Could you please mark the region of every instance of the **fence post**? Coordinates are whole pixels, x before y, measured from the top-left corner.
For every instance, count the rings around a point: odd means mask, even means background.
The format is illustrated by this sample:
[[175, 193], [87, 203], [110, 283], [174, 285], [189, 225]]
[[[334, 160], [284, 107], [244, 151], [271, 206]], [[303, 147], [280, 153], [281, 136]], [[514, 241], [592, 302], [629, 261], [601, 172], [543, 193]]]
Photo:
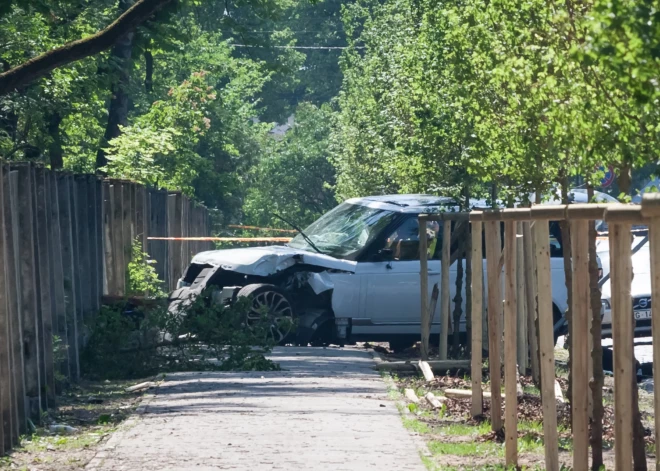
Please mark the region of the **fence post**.
[[610, 267], [611, 285], [612, 330], [614, 357], [614, 408], [615, 418], [614, 429], [616, 446], [615, 451], [615, 471], [632, 470], [632, 443], [633, 431], [632, 398], [634, 377], [633, 352], [633, 319], [631, 289], [632, 280], [631, 237], [632, 222], [641, 218], [637, 208], [622, 207], [606, 209], [605, 218], [609, 226]]
[[537, 270], [537, 303], [538, 311], [541, 389], [545, 451], [545, 467], [547, 471], [559, 471], [556, 400], [554, 388], [555, 376], [553, 318], [551, 272], [549, 238], [549, 220], [565, 218], [565, 206], [549, 206], [532, 208], [532, 215], [536, 221], [533, 227], [536, 264]]
[[97, 198], [97, 177], [91, 173], [85, 176], [85, 182], [87, 198], [86, 211], [87, 216], [85, 224], [88, 228], [87, 262], [89, 269], [89, 287], [88, 285], [89, 300], [87, 318], [87, 327], [91, 328], [93, 321], [100, 306], [99, 277], [102, 273], [102, 269], [99, 267], [100, 261], [98, 258], [98, 246], [100, 234], [98, 226], [100, 223], [100, 217]]
[[499, 432], [502, 428], [502, 413], [501, 408], [502, 404], [501, 391], [501, 354], [500, 347], [501, 343], [500, 332], [500, 313], [502, 309], [501, 274], [499, 267], [499, 261], [501, 256], [500, 217], [499, 212], [484, 212], [483, 217], [485, 223], [487, 269], [487, 287], [489, 352], [488, 352], [491, 387], [491, 426], [493, 431]]
[[115, 295], [117, 291], [117, 282], [115, 278], [115, 262], [113, 222], [114, 206], [114, 189], [112, 183], [107, 180], [103, 182], [103, 250], [104, 257], [103, 258], [105, 274], [104, 279], [104, 288], [103, 293], [106, 295]]
[[522, 222], [517, 222], [517, 232], [516, 245], [517, 253], [516, 255], [517, 291], [517, 356], [518, 368], [521, 375], [526, 375], [528, 363], [527, 323], [525, 288], [526, 286], [526, 274], [524, 270], [524, 250]]
[[482, 244], [483, 224], [481, 220], [482, 212], [471, 212], [469, 217], [472, 225], [471, 231], [472, 243], [472, 254], [471, 258], [472, 270], [472, 280], [468, 280], [472, 285], [472, 325], [471, 368], [472, 394], [471, 413], [472, 417], [477, 417], [483, 414], [482, 370], [482, 340], [483, 334], [482, 330], [483, 290], [483, 267]]
[[4, 207], [5, 189], [2, 179], [0, 179], [0, 231], [0, 268], [0, 313], [0, 456], [3, 456], [5, 452], [10, 450], [13, 444], [12, 433], [13, 435], [12, 410], [16, 406], [12, 400], [12, 385], [10, 356], [11, 352], [11, 334], [9, 326], [8, 291], [6, 280], [7, 274], [5, 268], [7, 263], [5, 245], [7, 241], [4, 235], [5, 233]]
[[[439, 360], [447, 359], [448, 347], [448, 333], [451, 303], [450, 286], [450, 278], [449, 274], [451, 262], [451, 220], [444, 220], [442, 234], [441, 277], [441, 289], [440, 294], [441, 308], [440, 312], [441, 316], [441, 323], [439, 341]], [[424, 228], [424, 235], [426, 230]]]
[[20, 284], [20, 305], [23, 333], [23, 349], [27, 403], [30, 417], [36, 421], [40, 421], [41, 405], [41, 386], [39, 330], [37, 310], [38, 306], [37, 301], [35, 263], [35, 240], [34, 227], [32, 166], [26, 162], [12, 165], [18, 172], [17, 193], [17, 222], [19, 237], [18, 251]]
[[589, 381], [591, 374], [588, 367], [590, 354], [588, 338], [590, 338], [589, 280], [588, 255], [589, 233], [588, 220], [580, 219], [569, 221], [571, 228], [572, 264], [573, 268], [572, 287], [573, 292], [571, 312], [572, 318], [572, 328], [571, 337], [579, 341], [573, 342], [572, 363], [573, 382], [571, 404], [573, 422], [572, 426], [574, 447], [573, 464], [573, 469], [588, 469], [589, 429], [588, 406]]
[[[168, 237], [168, 197], [165, 192], [158, 190], [150, 190], [149, 193], [148, 233], [152, 236], [157, 237]], [[151, 240], [148, 245], [148, 251], [152, 259], [156, 261], [155, 267], [159, 277], [164, 283], [164, 288], [169, 290], [169, 259], [168, 254], [169, 242], [161, 240]]]
[[532, 235], [531, 222], [523, 222], [523, 240], [524, 262], [524, 271], [527, 277], [525, 288], [525, 299], [527, 307], [527, 328], [528, 342], [531, 360], [532, 378], [536, 385], [540, 384], [540, 373], [538, 343], [536, 324], [537, 305], [536, 301], [537, 295], [537, 272], [535, 260], [534, 239]]
[[504, 314], [504, 366], [505, 388], [505, 461], [507, 466], [517, 466], [517, 325], [518, 321], [517, 296], [517, 223], [513, 220], [505, 220], [505, 247], [504, 251], [505, 261], [505, 291]]
[[7, 262], [5, 269], [8, 293], [8, 308], [11, 337], [11, 362], [13, 375], [12, 392], [13, 401], [16, 405], [14, 417], [14, 436], [17, 444], [19, 435], [27, 433], [27, 412], [25, 388], [25, 372], [23, 352], [23, 331], [21, 311], [19, 254], [18, 249], [19, 237], [17, 217], [18, 197], [18, 172], [6, 166], [3, 169], [3, 181], [6, 197], [4, 202], [5, 222], [5, 230], [4, 234]]
[[422, 235], [426, 232], [428, 215], [419, 215], [418, 219], [418, 223], [420, 238], [420, 268], [421, 312], [421, 348], [420, 355], [422, 360], [428, 360], [429, 358], [430, 319], [431, 313], [429, 313], [428, 298], [428, 255], [427, 238]]
[[[168, 229], [169, 237], [181, 237], [182, 223], [181, 219], [182, 203], [182, 197], [181, 193], [168, 194]], [[170, 270], [169, 291], [174, 290], [179, 279], [182, 273], [182, 255], [180, 242], [174, 241], [170, 241], [168, 251]]]
[[[642, 203], [642, 217], [648, 218], [651, 273], [651, 291], [652, 295], [651, 306], [660, 306], [660, 193], [644, 193]], [[653, 364], [660, 365], [660, 316], [657, 311], [652, 311]], [[654, 437], [657, 444], [660, 430], [660, 413], [654, 413], [655, 425]], [[654, 388], [654, 411], [660, 411], [660, 388]], [[653, 373], [654, 383], [660, 381], [660, 375], [659, 368], [653, 367]], [[660, 471], [660, 461], [656, 460], [656, 471]]]
[[46, 176], [47, 171], [42, 167], [36, 167], [34, 171], [35, 221], [35, 240], [36, 244], [35, 251], [36, 257], [35, 261], [37, 285], [36, 289], [39, 294], [38, 305], [38, 312], [41, 318], [40, 328], [41, 336], [40, 346], [42, 349], [41, 362], [43, 366], [42, 377], [42, 406], [46, 409], [55, 402], [55, 386], [52, 335], [53, 337], [53, 318], [51, 284], [51, 266], [50, 261], [51, 253], [48, 216], [50, 200], [47, 189]]
[[71, 381], [76, 381], [80, 376], [77, 315], [78, 303], [76, 292], [75, 275], [76, 268], [74, 254], [75, 249], [73, 235], [73, 216], [71, 174], [58, 173], [57, 182], [60, 231], [61, 239], [63, 274], [64, 295], [66, 310], [67, 348]]
[[148, 219], [147, 214], [147, 189], [142, 185], [138, 185], [136, 188], [136, 232], [142, 244], [142, 251], [146, 253], [148, 249], [147, 244], [147, 239], [148, 235], [147, 224]]

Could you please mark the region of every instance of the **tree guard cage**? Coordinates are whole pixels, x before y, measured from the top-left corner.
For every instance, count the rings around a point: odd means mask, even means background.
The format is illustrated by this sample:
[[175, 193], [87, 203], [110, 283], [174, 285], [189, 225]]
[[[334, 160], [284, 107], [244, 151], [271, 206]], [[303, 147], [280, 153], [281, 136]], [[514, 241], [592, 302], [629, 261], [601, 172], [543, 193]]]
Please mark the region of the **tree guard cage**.
[[[505, 462], [507, 466], [517, 466], [517, 369], [523, 357], [526, 364], [529, 351], [533, 376], [539, 375], [544, 421], [545, 470], [559, 471], [553, 321], [553, 311], [549, 222], [567, 220], [571, 227], [573, 291], [571, 335], [575, 338], [572, 354], [573, 385], [572, 390], [573, 470], [589, 469], [589, 420], [593, 406], [589, 384], [593, 374], [590, 327], [592, 309], [589, 282], [589, 221], [604, 220], [609, 224], [612, 332], [614, 350], [615, 470], [622, 471], [633, 469], [633, 387], [635, 383], [633, 303], [631, 293], [632, 274], [631, 233], [633, 224], [646, 224], [649, 228], [652, 298], [651, 305], [660, 306], [660, 194], [645, 194], [641, 206], [617, 204], [542, 205], [526, 208], [418, 215], [420, 234], [424, 234], [429, 221], [444, 222], [443, 243], [450, 241], [450, 222], [469, 221], [472, 242], [471, 255], [472, 319], [471, 346], [471, 412], [474, 417], [483, 415], [482, 366], [482, 346], [488, 345], [491, 392], [490, 417], [493, 431], [500, 432], [505, 428]], [[420, 237], [421, 339], [422, 360], [428, 360], [430, 330], [433, 313], [429, 304], [428, 259], [426, 238]], [[450, 252], [443, 247], [441, 263], [440, 359], [446, 359], [449, 316], [449, 263], [444, 263]], [[658, 312], [653, 312], [652, 334], [654, 343], [660, 343], [660, 322], [655, 322]], [[503, 421], [500, 381], [503, 368], [506, 401]], [[654, 405], [660, 411], [660, 389], [654, 388]], [[654, 364], [660, 364], [660, 349], [653, 349]], [[656, 431], [660, 429], [660, 414], [655, 414]], [[504, 226], [504, 250], [500, 231], [502, 222]], [[487, 308], [486, 318], [481, 317], [483, 308]], [[486, 250], [484, 264], [482, 246]], [[484, 344], [484, 332], [489, 336]]]

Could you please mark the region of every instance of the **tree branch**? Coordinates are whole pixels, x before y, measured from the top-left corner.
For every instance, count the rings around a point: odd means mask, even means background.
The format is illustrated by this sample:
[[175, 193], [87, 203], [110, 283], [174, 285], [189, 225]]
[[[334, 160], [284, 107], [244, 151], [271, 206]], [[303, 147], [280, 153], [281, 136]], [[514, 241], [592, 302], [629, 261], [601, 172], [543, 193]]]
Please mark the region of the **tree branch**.
[[92, 36], [69, 43], [49, 51], [31, 59], [24, 63], [0, 74], [0, 97], [40, 77], [57, 68], [98, 53], [110, 48], [120, 37], [134, 29], [160, 8], [173, 0], [138, 0], [136, 3], [106, 28]]

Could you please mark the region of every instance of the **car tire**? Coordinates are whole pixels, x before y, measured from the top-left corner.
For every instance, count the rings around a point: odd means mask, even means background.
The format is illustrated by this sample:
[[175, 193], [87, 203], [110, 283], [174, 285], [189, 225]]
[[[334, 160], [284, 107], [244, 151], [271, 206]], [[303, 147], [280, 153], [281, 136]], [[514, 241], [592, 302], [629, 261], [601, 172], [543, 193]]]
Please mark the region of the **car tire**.
[[276, 344], [284, 344], [287, 339], [294, 331], [293, 324], [296, 318], [293, 304], [286, 292], [277, 286], [270, 284], [251, 284], [240, 289], [237, 294], [237, 298], [248, 298], [252, 300], [251, 309], [246, 316], [246, 322], [248, 326], [262, 317], [264, 309], [271, 323], [268, 334]]

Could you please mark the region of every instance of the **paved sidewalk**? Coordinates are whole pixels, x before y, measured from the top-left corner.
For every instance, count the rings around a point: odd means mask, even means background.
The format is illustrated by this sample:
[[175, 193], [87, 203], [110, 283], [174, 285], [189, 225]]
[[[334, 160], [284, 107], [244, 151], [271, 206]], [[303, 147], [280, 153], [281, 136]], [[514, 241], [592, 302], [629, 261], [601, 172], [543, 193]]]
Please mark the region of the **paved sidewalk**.
[[111, 438], [107, 446], [87, 468], [101, 471], [236, 470], [371, 470], [424, 471], [416, 443], [403, 426], [394, 402], [388, 399], [386, 384], [372, 368], [373, 360], [369, 353], [352, 349], [334, 349], [281, 347], [276, 349], [272, 357], [286, 371], [262, 373], [184, 373], [169, 375], [135, 425]]

